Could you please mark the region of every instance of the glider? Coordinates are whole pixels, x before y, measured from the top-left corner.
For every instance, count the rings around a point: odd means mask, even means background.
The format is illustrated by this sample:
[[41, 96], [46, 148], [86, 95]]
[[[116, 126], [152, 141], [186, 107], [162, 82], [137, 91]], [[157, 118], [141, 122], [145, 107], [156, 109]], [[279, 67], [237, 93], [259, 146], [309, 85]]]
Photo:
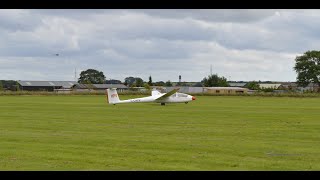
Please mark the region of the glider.
[[190, 101], [196, 100], [195, 99], [195, 97], [187, 94], [176, 92], [180, 89], [174, 89], [171, 91], [167, 93], [160, 93], [159, 91], [155, 90], [152, 91], [151, 96], [139, 98], [130, 99], [124, 100], [120, 100], [118, 94], [116, 90], [116, 88], [106, 89], [107, 96], [107, 100], [109, 104], [114, 104], [112, 105], [123, 103], [137, 103], [150, 102], [161, 103], [161, 105], [165, 105], [165, 103], [186, 103], [186, 104]]

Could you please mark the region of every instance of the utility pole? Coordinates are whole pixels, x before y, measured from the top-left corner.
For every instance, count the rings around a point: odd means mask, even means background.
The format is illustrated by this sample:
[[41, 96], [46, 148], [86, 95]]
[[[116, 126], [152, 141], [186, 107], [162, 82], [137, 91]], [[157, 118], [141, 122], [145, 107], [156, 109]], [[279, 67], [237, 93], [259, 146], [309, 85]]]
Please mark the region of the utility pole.
[[76, 83], [77, 81], [76, 68], [75, 69], [75, 74], [74, 75], [76, 76], [74, 76]]
[[212, 77], [212, 64], [210, 67], [210, 74]]

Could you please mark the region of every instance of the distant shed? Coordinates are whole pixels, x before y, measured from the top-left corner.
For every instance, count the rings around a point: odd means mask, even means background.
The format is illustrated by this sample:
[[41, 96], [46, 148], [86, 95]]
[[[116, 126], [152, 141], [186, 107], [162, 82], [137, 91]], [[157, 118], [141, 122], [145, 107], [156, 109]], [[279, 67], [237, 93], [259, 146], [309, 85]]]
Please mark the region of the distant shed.
[[128, 87], [123, 84], [76, 84], [71, 88], [75, 91], [83, 92], [90, 91], [104, 91], [109, 88], [117, 88], [117, 91], [120, 92], [125, 91], [123, 90], [128, 90]]
[[164, 92], [168, 92], [174, 89], [180, 88], [179, 89], [179, 91], [177, 92], [184, 93], [202, 93], [203, 91], [203, 87], [196, 87], [180, 86], [175, 86], [171, 87], [164, 87], [166, 88], [163, 88], [167, 90]]
[[247, 83], [243, 82], [230, 82], [228, 83], [230, 87], [241, 87], [241, 88], [245, 86]]
[[18, 80], [20, 81], [17, 81], [19, 85], [21, 90], [32, 91], [53, 91], [57, 89], [63, 89], [68, 90], [78, 82], [74, 81], [24, 81]]
[[280, 84], [272, 84], [260, 83], [259, 86], [261, 89], [277, 89], [282, 85]]
[[247, 88], [233, 87], [204, 87], [204, 92], [215, 94], [239, 94], [248, 93], [248, 89]]

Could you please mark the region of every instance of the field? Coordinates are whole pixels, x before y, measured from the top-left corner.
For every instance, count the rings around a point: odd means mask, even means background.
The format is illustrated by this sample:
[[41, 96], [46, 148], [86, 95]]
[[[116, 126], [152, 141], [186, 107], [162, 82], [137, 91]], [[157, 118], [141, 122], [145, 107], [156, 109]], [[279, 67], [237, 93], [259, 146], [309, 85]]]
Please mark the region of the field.
[[[104, 96], [75, 96], [0, 96], [0, 170], [320, 170], [320, 98], [269, 97], [221, 96], [198, 96], [196, 101], [185, 104], [169, 104], [162, 106], [154, 103], [107, 105]], [[141, 96], [127, 96], [119, 96], [124, 99]]]

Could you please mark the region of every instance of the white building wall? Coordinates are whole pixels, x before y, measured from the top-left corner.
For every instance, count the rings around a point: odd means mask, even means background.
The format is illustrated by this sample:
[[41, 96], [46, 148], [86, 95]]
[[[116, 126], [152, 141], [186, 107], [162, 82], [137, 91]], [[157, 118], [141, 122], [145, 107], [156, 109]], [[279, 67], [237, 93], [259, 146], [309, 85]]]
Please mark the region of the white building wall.
[[203, 87], [165, 87], [166, 91], [164, 92], [168, 92], [174, 89], [179, 88], [180, 88], [178, 92], [185, 93], [202, 93], [203, 91]]

